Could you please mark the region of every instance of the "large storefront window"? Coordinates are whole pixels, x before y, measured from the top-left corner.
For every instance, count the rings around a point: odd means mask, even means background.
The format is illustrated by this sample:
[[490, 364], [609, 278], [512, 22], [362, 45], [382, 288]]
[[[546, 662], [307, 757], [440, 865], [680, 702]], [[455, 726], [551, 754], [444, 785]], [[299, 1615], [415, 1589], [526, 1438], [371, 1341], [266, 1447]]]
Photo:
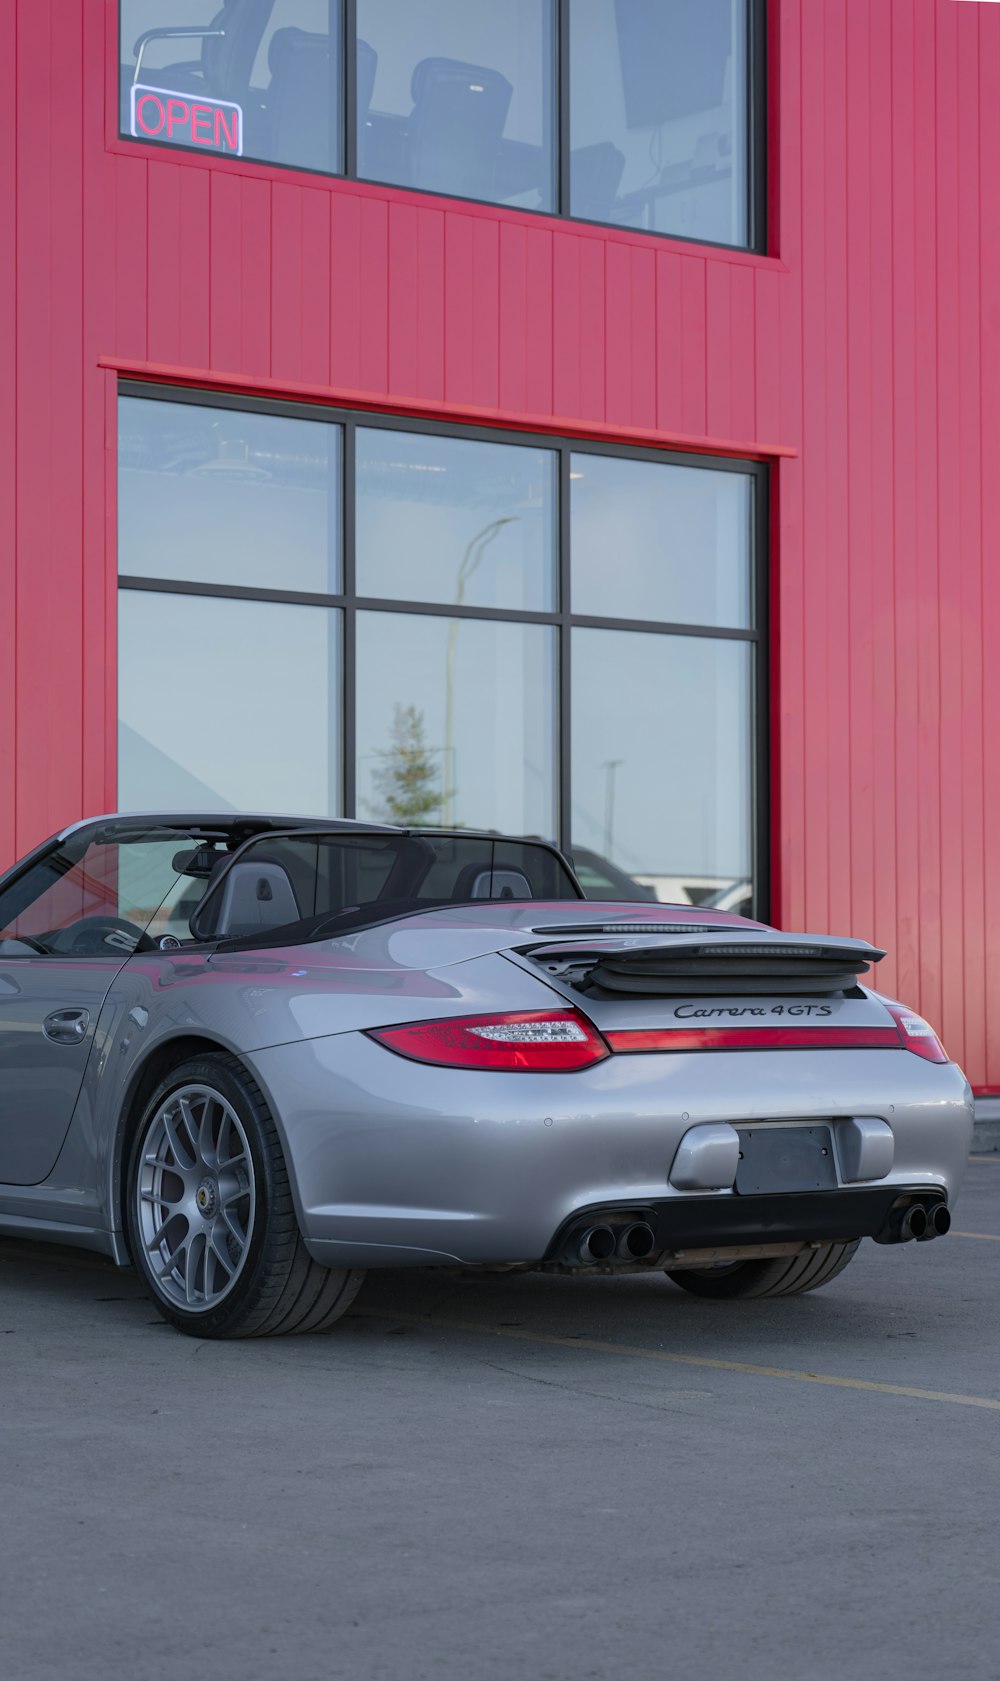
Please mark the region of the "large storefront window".
[[762, 246], [763, 0], [292, 0], [121, 0], [120, 130], [129, 138], [203, 153], [232, 156], [728, 245]]
[[754, 747], [761, 710], [759, 570], [764, 489], [763, 468], [493, 432], [470, 432], [397, 420], [127, 387], [120, 401], [119, 488], [119, 803], [122, 809], [256, 809], [545, 835], [572, 851], [592, 897], [643, 896], [744, 908], [760, 883], [760, 764]]

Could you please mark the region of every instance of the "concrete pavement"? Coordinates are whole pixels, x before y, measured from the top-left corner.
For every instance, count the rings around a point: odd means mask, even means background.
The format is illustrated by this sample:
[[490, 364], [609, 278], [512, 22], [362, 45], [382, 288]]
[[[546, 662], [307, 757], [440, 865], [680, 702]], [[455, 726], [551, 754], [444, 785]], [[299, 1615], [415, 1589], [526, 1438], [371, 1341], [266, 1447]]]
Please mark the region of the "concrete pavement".
[[991, 1681], [1000, 1674], [1000, 1594], [995, 1590], [1000, 1477], [1000, 1155], [970, 1161], [953, 1237], [885, 1250], [868, 1243], [829, 1289], [796, 1300], [727, 1305], [695, 1301], [663, 1280], [370, 1276], [350, 1317], [327, 1338], [219, 1345], [183, 1339], [161, 1324], [132, 1277], [88, 1257], [0, 1241], [0, 1623], [5, 1681], [141, 1681], [198, 1674], [219, 1681], [579, 1680], [674, 1675], [689, 1681], [842, 1681], [900, 1672], [911, 1681]]

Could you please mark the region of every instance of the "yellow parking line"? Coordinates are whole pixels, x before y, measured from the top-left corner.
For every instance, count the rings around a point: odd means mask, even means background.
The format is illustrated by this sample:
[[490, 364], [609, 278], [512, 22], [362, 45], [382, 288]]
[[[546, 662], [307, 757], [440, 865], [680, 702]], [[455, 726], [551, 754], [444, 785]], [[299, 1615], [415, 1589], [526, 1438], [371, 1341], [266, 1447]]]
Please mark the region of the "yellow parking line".
[[971, 1232], [952, 1230], [949, 1235], [957, 1237], [975, 1239], [983, 1241], [989, 1241], [1000, 1242], [1000, 1235], [996, 1234], [986, 1234]]
[[376, 1312], [368, 1317], [421, 1326], [426, 1329], [455, 1331], [577, 1350], [584, 1350], [692, 1367], [808, 1383], [1000, 1411], [1000, 1400], [817, 1373], [688, 1355], [588, 1338], [579, 1338], [465, 1321]]

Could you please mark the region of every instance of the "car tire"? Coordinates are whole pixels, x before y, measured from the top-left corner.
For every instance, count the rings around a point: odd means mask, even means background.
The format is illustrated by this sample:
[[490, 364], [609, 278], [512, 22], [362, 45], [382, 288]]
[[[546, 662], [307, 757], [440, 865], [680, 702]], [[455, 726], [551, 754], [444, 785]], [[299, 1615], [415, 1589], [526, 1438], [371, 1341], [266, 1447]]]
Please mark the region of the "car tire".
[[760, 1298], [801, 1294], [827, 1284], [849, 1264], [860, 1244], [859, 1239], [843, 1243], [831, 1243], [788, 1257], [744, 1261], [711, 1268], [667, 1271], [667, 1276], [684, 1290], [699, 1297], [726, 1300]]
[[204, 1339], [243, 1338], [326, 1331], [351, 1306], [365, 1273], [324, 1268], [310, 1257], [298, 1226], [287, 1169], [273, 1117], [256, 1082], [238, 1059], [225, 1053], [208, 1053], [178, 1064], [153, 1092], [134, 1131], [128, 1165], [126, 1203], [128, 1240], [133, 1261], [160, 1314], [179, 1331]]

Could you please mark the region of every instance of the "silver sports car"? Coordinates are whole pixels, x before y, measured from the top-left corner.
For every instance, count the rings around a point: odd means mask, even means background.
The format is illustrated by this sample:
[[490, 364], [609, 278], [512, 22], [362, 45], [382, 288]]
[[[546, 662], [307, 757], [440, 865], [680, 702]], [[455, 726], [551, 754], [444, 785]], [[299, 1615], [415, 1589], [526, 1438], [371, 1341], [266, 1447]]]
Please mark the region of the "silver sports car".
[[861, 940], [781, 932], [719, 910], [587, 901], [564, 857], [540, 840], [247, 815], [105, 816], [65, 829], [0, 878], [0, 1231], [83, 1245], [136, 1266], [160, 1312], [180, 1330], [207, 1338], [325, 1330], [348, 1308], [368, 1267], [542, 1268], [568, 1274], [662, 1272], [695, 1295], [730, 1298], [796, 1294], [830, 1281], [867, 1237], [888, 1244], [943, 1236], [972, 1136], [971, 1090], [925, 1021], [866, 985], [884, 953]]

